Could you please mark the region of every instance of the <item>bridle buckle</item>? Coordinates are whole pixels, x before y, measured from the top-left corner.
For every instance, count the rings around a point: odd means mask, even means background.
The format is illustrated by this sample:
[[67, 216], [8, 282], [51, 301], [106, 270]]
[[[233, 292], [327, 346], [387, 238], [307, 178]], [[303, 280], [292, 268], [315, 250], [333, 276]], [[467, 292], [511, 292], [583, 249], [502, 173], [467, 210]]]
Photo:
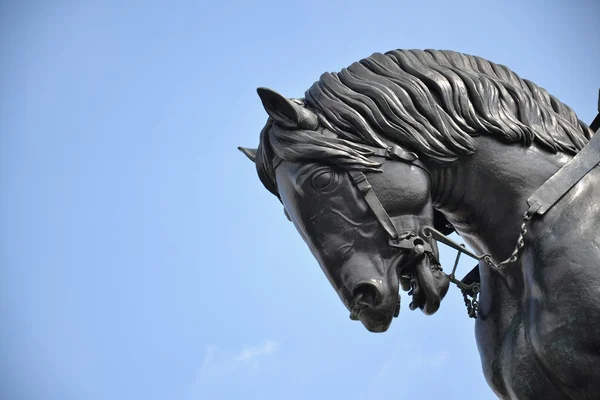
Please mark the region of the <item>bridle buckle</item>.
[[389, 238], [389, 245], [392, 247], [402, 249], [411, 250], [420, 255], [427, 253], [434, 255], [433, 249], [429, 243], [422, 238], [413, 234], [412, 236], [401, 238]]

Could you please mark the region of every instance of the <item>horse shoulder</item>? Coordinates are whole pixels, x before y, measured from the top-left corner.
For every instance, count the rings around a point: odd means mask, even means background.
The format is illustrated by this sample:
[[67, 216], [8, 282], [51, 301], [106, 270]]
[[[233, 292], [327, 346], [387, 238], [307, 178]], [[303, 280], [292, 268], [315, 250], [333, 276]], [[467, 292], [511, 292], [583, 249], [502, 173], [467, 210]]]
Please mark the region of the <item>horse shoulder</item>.
[[536, 222], [529, 239], [530, 247], [524, 255], [524, 281], [525, 287], [523, 309], [526, 336], [540, 366], [551, 379], [558, 383], [564, 393], [572, 398], [600, 398], [600, 381], [596, 378], [600, 372], [600, 201], [600, 169], [595, 170], [571, 190], [548, 214]]

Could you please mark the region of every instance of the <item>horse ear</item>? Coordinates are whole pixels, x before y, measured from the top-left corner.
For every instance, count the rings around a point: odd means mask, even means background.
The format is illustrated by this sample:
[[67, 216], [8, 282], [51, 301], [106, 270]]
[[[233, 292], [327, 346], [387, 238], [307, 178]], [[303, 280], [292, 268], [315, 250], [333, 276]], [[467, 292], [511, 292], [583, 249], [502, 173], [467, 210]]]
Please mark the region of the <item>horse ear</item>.
[[241, 147], [238, 147], [238, 151], [239, 150], [244, 154], [253, 162], [255, 162], [256, 157], [257, 149], [253, 149]]
[[268, 115], [281, 125], [288, 128], [295, 129], [299, 129], [316, 130], [319, 125], [317, 115], [304, 107], [288, 99], [271, 89], [259, 87], [257, 92]]

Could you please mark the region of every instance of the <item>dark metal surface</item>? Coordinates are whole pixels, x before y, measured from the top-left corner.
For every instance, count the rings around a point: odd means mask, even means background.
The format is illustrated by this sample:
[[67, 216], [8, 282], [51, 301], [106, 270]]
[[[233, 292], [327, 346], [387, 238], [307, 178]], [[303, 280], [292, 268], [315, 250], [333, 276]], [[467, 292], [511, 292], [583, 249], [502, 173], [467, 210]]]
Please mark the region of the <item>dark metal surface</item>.
[[598, 114], [593, 121], [589, 125], [592, 130], [596, 132], [600, 130], [600, 91], [599, 89], [598, 104]]
[[[241, 149], [255, 164], [262, 183], [283, 203], [287, 218], [293, 222], [354, 320], [359, 320], [371, 332], [384, 332], [400, 311], [399, 288], [411, 295], [410, 310], [419, 309], [428, 315], [437, 312], [451, 282], [460, 288], [469, 316], [476, 318], [475, 332], [485, 378], [498, 397], [514, 399], [600, 399], [600, 168], [593, 168], [600, 160], [599, 141], [570, 109], [532, 83], [524, 81], [507, 68], [476, 57], [453, 52], [400, 50], [368, 57], [335, 74], [325, 74], [307, 91], [304, 99], [289, 99], [263, 87], [257, 91], [269, 116], [257, 150]], [[437, 242], [458, 250], [456, 262], [448, 275], [439, 264]], [[479, 265], [460, 281], [455, 276], [461, 253], [479, 260]], [[455, 230], [473, 251], [445, 236]]]
[[595, 134], [590, 141], [569, 163], [564, 166], [544, 183], [527, 201], [530, 207], [536, 207], [535, 213], [543, 215], [555, 204], [580, 180], [593, 168], [597, 166], [600, 161], [600, 135]]

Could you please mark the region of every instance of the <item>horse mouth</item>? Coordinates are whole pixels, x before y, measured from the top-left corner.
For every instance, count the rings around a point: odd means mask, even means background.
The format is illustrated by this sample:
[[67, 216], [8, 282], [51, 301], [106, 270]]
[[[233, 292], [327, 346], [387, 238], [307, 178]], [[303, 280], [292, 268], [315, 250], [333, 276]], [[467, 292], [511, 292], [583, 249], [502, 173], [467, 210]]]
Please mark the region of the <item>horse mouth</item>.
[[432, 258], [428, 256], [424, 256], [418, 260], [407, 265], [403, 265], [402, 269], [398, 271], [399, 280], [401, 289], [413, 298], [408, 307], [412, 310], [420, 309], [425, 315], [433, 315], [439, 308], [442, 300], [445, 296], [449, 287], [449, 279], [438, 264], [434, 262]]
[[[440, 266], [434, 260], [435, 258], [426, 254], [415, 258], [410, 252], [400, 256], [392, 266], [387, 270], [386, 279], [369, 279], [358, 282], [354, 285], [352, 292], [352, 302], [350, 307], [350, 320], [360, 320], [367, 330], [371, 332], [384, 332], [388, 330], [394, 318], [399, 316], [400, 310], [400, 288], [413, 298], [408, 307], [412, 310], [419, 309], [427, 315], [431, 315], [439, 309], [441, 302], [449, 287], [449, 279], [442, 271]], [[383, 284], [384, 280], [388, 284]]]

